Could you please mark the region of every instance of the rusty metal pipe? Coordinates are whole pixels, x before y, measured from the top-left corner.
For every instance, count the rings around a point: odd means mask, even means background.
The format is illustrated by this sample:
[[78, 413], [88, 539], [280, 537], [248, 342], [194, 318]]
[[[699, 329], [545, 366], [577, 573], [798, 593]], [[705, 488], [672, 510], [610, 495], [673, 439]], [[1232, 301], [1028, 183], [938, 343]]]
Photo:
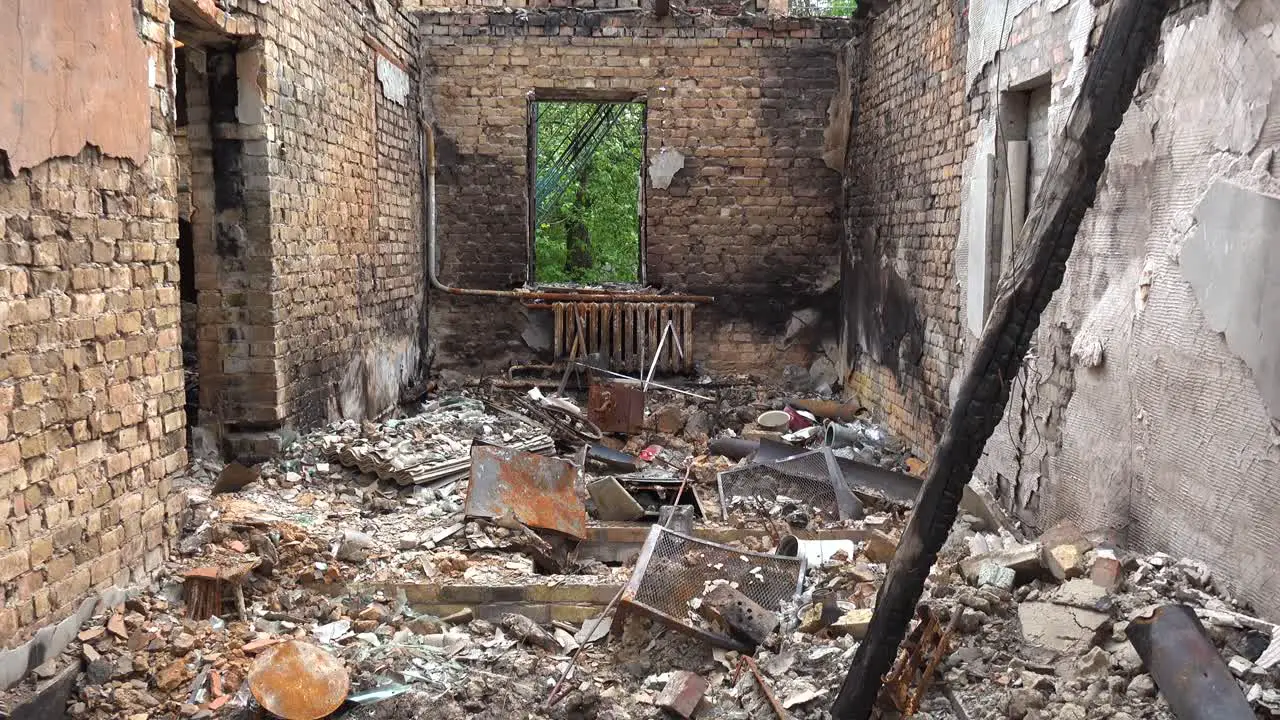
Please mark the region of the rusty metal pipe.
[[1158, 688], [1179, 720], [1251, 720], [1255, 716], [1246, 698], [1192, 609], [1184, 605], [1166, 605], [1155, 609], [1149, 616], [1134, 619], [1125, 630], [1128, 639], [1138, 653]]
[[436, 161], [434, 137], [434, 128], [426, 122], [423, 127], [426, 140], [422, 172], [425, 180], [427, 199], [426, 225], [429, 281], [434, 289], [453, 295], [516, 298], [523, 300], [562, 301], [568, 302], [617, 299], [635, 302], [668, 302], [675, 301], [701, 303], [711, 303], [715, 299], [710, 296], [614, 293], [597, 291], [567, 292], [549, 292], [518, 290], [498, 290], [471, 288], [458, 288], [446, 285], [439, 281], [436, 254], [436, 228], [437, 212], [436, 189]]
[[785, 402], [793, 408], [806, 411], [811, 413], [820, 419], [827, 419], [842, 422], [849, 422], [857, 418], [859, 412], [863, 408], [856, 402], [842, 402], [831, 400], [796, 398], [789, 398]]

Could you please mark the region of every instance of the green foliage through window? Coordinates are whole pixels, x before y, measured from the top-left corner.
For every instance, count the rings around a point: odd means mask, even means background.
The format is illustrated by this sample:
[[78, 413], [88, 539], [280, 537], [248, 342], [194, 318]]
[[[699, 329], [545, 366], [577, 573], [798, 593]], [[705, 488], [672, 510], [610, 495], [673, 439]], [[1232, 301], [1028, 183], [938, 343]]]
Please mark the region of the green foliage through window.
[[857, 0], [789, 0], [788, 14], [794, 17], [851, 17], [857, 9], [858, 5]]
[[536, 102], [534, 106], [536, 128], [535, 143], [535, 215], [534, 280], [539, 283], [576, 283], [639, 282], [640, 226], [639, 208], [641, 169], [644, 151], [644, 105], [637, 103]]

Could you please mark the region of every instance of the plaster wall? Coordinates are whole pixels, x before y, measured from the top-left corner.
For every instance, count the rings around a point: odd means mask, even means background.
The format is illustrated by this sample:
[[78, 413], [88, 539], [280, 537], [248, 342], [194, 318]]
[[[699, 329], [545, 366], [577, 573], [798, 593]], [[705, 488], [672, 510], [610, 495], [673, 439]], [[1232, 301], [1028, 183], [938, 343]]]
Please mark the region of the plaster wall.
[[[1274, 618], [1280, 613], [1280, 584], [1272, 557], [1280, 542], [1280, 445], [1277, 440], [1277, 264], [1274, 238], [1280, 204], [1280, 181], [1273, 155], [1280, 138], [1276, 77], [1280, 70], [1280, 8], [1266, 1], [1193, 3], [1166, 22], [1160, 54], [1120, 127], [1096, 201], [1086, 216], [1062, 287], [1049, 307], [978, 473], [1012, 513], [1038, 528], [1069, 518], [1087, 530], [1107, 531], [1134, 549], [1193, 557], [1207, 562], [1218, 581]], [[1023, 75], [1040, 73], [1036, 56], [1062, 60], [1052, 67], [1051, 132], [1057, 133], [1088, 55], [1076, 55], [1080, 45], [1054, 38], [1080, 38], [1091, 2], [1032, 2], [1011, 23], [1030, 22], [1031, 33], [1007, 37], [1004, 51], [980, 58], [974, 89], [994, 93]], [[966, 172], [966, 186], [977, 176], [973, 159], [998, 150], [993, 115], [984, 111]], [[971, 223], [962, 232], [956, 256], [993, 237]], [[986, 313], [967, 311], [966, 358]], [[956, 283], [963, 287], [976, 281], [958, 261]], [[1025, 57], [1027, 42], [1049, 44]], [[983, 203], [970, 192], [967, 208]]]

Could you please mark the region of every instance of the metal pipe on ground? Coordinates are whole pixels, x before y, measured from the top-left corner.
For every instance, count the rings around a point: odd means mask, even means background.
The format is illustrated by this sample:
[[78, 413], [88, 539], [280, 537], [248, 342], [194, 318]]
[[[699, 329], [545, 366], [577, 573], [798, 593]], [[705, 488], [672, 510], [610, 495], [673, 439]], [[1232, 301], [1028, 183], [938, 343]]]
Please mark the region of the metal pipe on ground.
[[1138, 653], [1159, 690], [1179, 720], [1247, 720], [1256, 717], [1239, 686], [1192, 609], [1183, 605], [1166, 605], [1154, 609], [1149, 615], [1132, 620], [1125, 631], [1130, 642]]
[[793, 398], [788, 398], [785, 403], [796, 409], [806, 411], [821, 419], [826, 419], [841, 422], [849, 422], [855, 419], [863, 407], [856, 402], [843, 402], [832, 400]]
[[850, 425], [845, 425], [834, 422], [830, 422], [826, 425], [824, 437], [824, 444], [829, 447], [834, 448], [846, 447], [860, 444], [866, 440], [865, 434], [860, 428]]
[[720, 455], [735, 460], [740, 460], [756, 452], [760, 447], [760, 441], [737, 438], [720, 437], [712, 439], [708, 445], [708, 451], [712, 454]]

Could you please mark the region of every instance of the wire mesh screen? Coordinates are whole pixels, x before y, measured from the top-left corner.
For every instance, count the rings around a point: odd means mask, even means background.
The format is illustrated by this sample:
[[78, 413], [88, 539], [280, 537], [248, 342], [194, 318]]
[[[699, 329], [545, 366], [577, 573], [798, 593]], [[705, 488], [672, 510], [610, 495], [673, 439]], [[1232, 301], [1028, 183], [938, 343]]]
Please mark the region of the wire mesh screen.
[[698, 539], [654, 525], [639, 558], [636, 568], [623, 596], [622, 604], [643, 612], [681, 630], [723, 647], [738, 649], [742, 645], [714, 629], [696, 612], [697, 602], [711, 587], [714, 581], [723, 580], [735, 584], [738, 591], [766, 609], [777, 611], [800, 590], [805, 564], [800, 558], [754, 553]]
[[738, 509], [745, 509], [757, 501], [770, 505], [790, 500], [831, 518], [845, 518], [850, 516], [854, 501], [832, 456], [823, 448], [774, 462], [743, 465], [719, 472], [718, 479], [722, 510], [726, 517]]

